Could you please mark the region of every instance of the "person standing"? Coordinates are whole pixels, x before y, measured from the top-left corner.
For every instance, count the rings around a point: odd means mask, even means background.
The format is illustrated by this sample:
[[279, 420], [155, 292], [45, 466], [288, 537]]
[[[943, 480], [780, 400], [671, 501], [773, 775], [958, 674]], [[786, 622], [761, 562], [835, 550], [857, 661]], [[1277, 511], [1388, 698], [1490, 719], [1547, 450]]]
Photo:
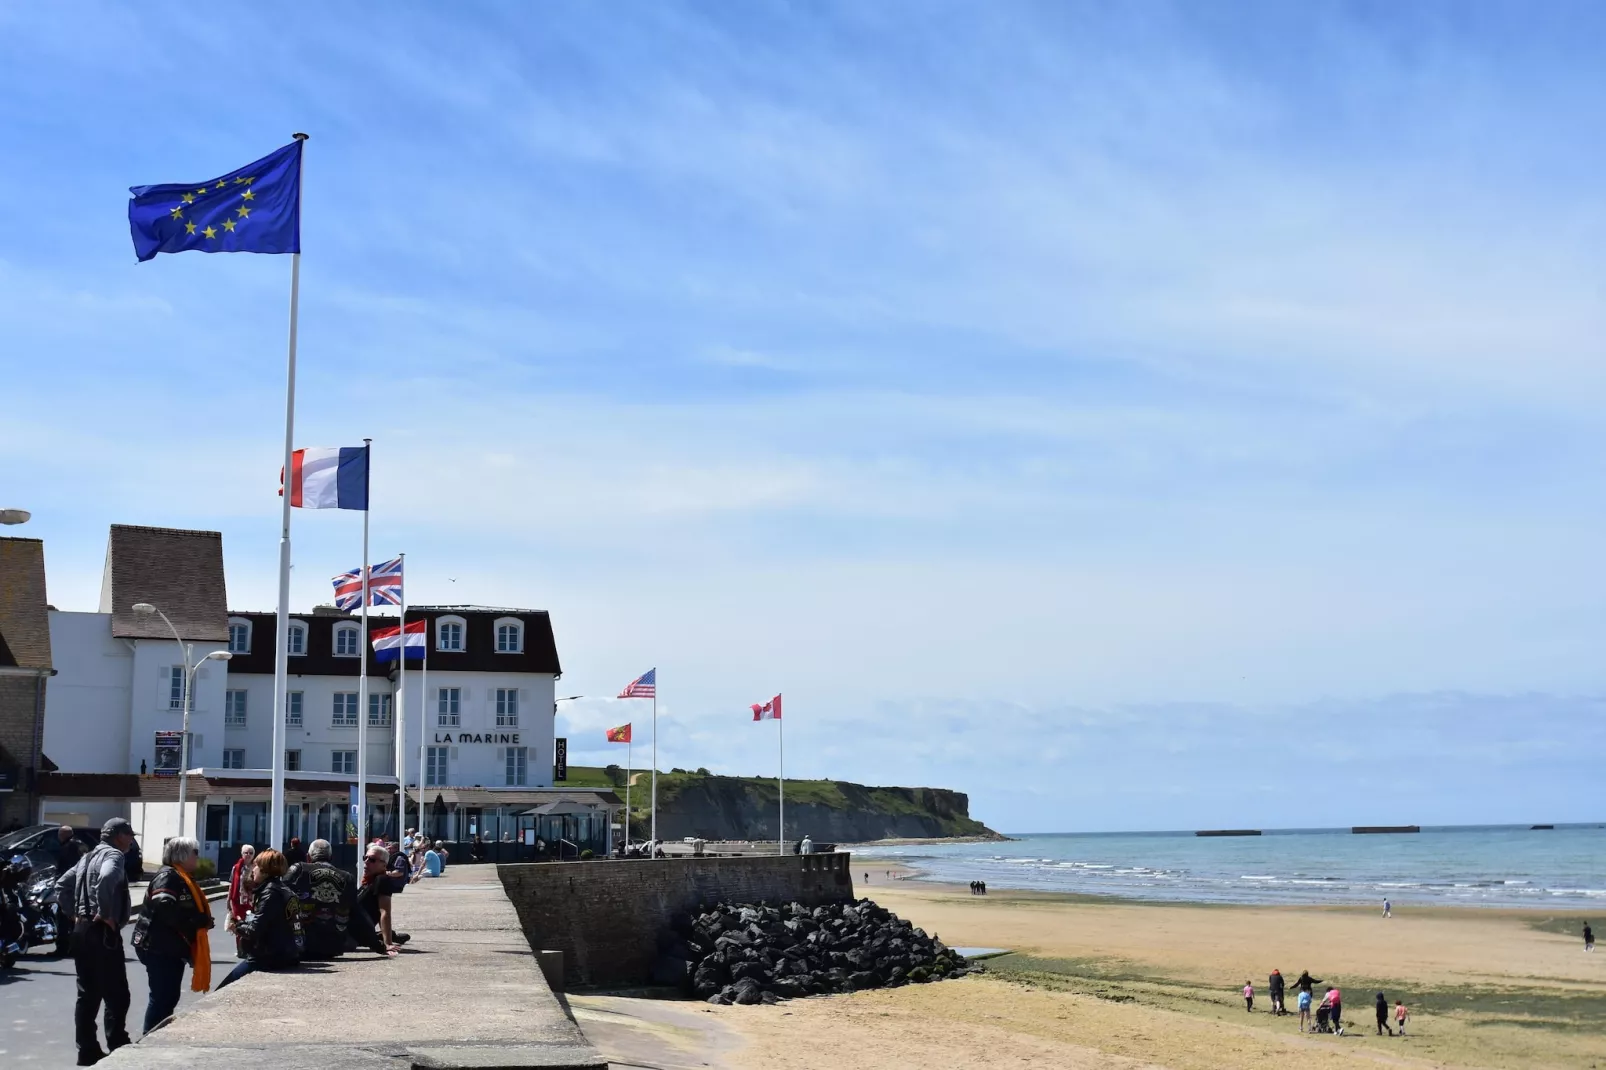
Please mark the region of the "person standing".
[[1407, 1009], [1401, 1000], [1397, 1000], [1395, 1007], [1395, 1020], [1398, 1032], [1397, 1035], [1403, 1038], [1406, 1034], [1406, 1025], [1408, 1017]]
[[1391, 918], [1391, 905], [1389, 899], [1385, 898], [1383, 902], [1383, 918]]
[[1377, 1027], [1377, 1035], [1382, 1035], [1386, 1029], [1391, 1037], [1395, 1034], [1393, 1030], [1388, 1024], [1389, 1008], [1384, 992], [1376, 992], [1375, 1011]]
[[1253, 1008], [1254, 990], [1251, 982], [1247, 980], [1241, 992], [1246, 1004], [1246, 1012], [1252, 1013]]
[[296, 866], [307, 861], [308, 855], [299, 837], [291, 837], [285, 852], [287, 866], [292, 867]]
[[64, 825], [57, 830], [57, 841], [54, 852], [58, 874], [64, 874], [74, 868], [84, 853], [83, 847], [76, 838], [72, 826]]
[[236, 934], [236, 956], [244, 958], [238, 933], [238, 927], [248, 914], [255, 886], [254, 866], [255, 850], [254, 845], [246, 844], [241, 847], [240, 855], [231, 872], [227, 904], [228, 912], [227, 931]]
[[1330, 1009], [1330, 1021], [1336, 1034], [1343, 1036], [1342, 1005], [1341, 990], [1335, 986], [1328, 990], [1327, 999]]
[[1271, 1003], [1271, 1012], [1275, 1015], [1286, 1015], [1285, 998], [1285, 983], [1279, 969], [1274, 969], [1269, 976], [1269, 995]]
[[144, 910], [136, 923], [132, 942], [148, 976], [148, 1000], [142, 1030], [146, 1034], [172, 1015], [177, 1006], [185, 965], [192, 967], [192, 990], [205, 993], [210, 987], [210, 949], [208, 931], [215, 925], [208, 902], [193, 878], [199, 859], [199, 843], [191, 837], [176, 837], [163, 844], [163, 865], [147, 887]]
[[1593, 952], [1595, 945], [1594, 935], [1589, 923], [1586, 922], [1583, 927], [1584, 948], [1586, 952]]
[[[91, 1066], [132, 1040], [125, 1027], [130, 1000], [121, 933], [131, 914], [125, 855], [134, 842], [134, 829], [125, 818], [112, 818], [103, 825], [99, 844], [79, 862], [73, 888], [75, 917], [73, 947], [77, 987], [74, 1021], [79, 1066]], [[103, 1005], [106, 1047], [103, 1051], [96, 1035], [96, 1021]]]
[[284, 854], [269, 848], [257, 854], [254, 863], [257, 885], [253, 896], [251, 910], [237, 928], [245, 957], [218, 986], [218, 991], [251, 972], [262, 970], [275, 971], [293, 968], [302, 958], [303, 942], [297, 901], [282, 881], [287, 869]]

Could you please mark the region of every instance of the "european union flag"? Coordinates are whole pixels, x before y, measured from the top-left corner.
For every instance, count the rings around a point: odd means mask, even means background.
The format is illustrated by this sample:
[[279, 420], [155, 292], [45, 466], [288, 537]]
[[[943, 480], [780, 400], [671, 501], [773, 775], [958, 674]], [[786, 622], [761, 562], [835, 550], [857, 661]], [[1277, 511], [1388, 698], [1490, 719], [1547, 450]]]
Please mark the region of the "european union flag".
[[302, 143], [299, 139], [262, 159], [207, 182], [130, 187], [129, 222], [138, 261], [152, 260], [158, 253], [174, 253], [192, 250], [206, 252], [299, 253], [299, 208]]

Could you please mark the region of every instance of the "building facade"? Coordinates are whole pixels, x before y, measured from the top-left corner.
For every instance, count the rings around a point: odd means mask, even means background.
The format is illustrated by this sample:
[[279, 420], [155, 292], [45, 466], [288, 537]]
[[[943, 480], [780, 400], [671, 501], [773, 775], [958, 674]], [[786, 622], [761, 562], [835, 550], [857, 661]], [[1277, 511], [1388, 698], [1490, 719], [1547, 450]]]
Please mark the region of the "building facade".
[[42, 756], [43, 725], [48, 682], [53, 673], [46, 595], [43, 543], [36, 539], [0, 538], [0, 830], [32, 823], [38, 802], [38, 777], [44, 768]]
[[[241, 843], [262, 844], [268, 837], [275, 717], [283, 719], [287, 837], [356, 839], [351, 811], [358, 779], [358, 727], [365, 724], [367, 835], [392, 837], [416, 822], [420, 804], [433, 835], [467, 841], [476, 835], [517, 840], [549, 816], [529, 811], [559, 803], [587, 809], [566, 824], [539, 824], [542, 829], [576, 829], [604, 847], [616, 802], [553, 787], [555, 684], [561, 671], [549, 614], [543, 611], [465, 606], [409, 607], [408, 622], [426, 621], [426, 659], [377, 662], [359, 616], [325, 606], [291, 617], [287, 631], [288, 691], [281, 709], [274, 709], [275, 613], [227, 610], [219, 533], [113, 526], [98, 612], [49, 611], [47, 638], [57, 674], [44, 701], [42, 738], [56, 771], [42, 774], [36, 820], [94, 826], [113, 814], [128, 814], [146, 839], [176, 835], [181, 827], [197, 832], [210, 853]], [[186, 700], [191, 708], [184, 814], [178, 808], [179, 743]], [[395, 626], [398, 618], [370, 611], [369, 631]], [[410, 785], [405, 819], [397, 814], [402, 781]], [[227, 660], [204, 660], [213, 651], [227, 652]], [[366, 660], [367, 702], [359, 681]]]

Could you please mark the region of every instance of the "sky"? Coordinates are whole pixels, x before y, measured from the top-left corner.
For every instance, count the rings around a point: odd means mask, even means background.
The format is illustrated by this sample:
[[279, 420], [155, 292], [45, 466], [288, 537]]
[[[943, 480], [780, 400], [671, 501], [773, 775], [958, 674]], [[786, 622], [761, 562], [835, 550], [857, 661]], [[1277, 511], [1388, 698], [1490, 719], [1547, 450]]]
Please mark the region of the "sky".
[[[55, 606], [94, 609], [111, 522], [221, 530], [233, 608], [275, 606], [289, 257], [176, 255], [136, 264], [126, 224], [127, 187], [231, 172], [306, 131], [296, 445], [352, 445], [373, 438], [373, 557], [407, 552], [410, 600], [550, 609], [565, 670], [559, 724], [576, 765], [623, 760], [602, 729], [630, 720], [649, 738], [649, 704], [608, 697], [657, 665], [659, 765], [773, 776], [777, 727], [751, 724], [747, 704], [785, 694], [787, 774], [967, 791], [974, 815], [1005, 832], [1585, 820], [1606, 818], [1602, 456], [1606, 456], [1606, 212], [1600, 191], [1606, 9], [1587, 3], [786, 3], [550, 3], [205, 9], [161, 3], [0, 6], [0, 504], [32, 510]], [[293, 607], [328, 601], [327, 577], [359, 563], [360, 516], [331, 510], [295, 516]]]

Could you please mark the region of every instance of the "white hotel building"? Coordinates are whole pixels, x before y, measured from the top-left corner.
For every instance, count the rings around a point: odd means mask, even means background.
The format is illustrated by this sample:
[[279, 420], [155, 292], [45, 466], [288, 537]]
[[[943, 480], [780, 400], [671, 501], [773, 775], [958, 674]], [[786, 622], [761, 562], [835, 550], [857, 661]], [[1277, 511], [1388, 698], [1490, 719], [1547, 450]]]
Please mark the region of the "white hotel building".
[[[357, 616], [323, 606], [291, 617], [288, 633], [289, 689], [283, 712], [287, 837], [344, 839], [349, 797], [356, 780], [359, 717], [367, 721], [367, 795], [373, 835], [395, 834], [397, 709], [406, 707], [402, 750], [409, 787], [405, 825], [415, 824], [421, 765], [427, 829], [441, 838], [512, 843], [535, 837], [604, 850], [617, 799], [609, 792], [553, 788], [555, 683], [561, 672], [550, 617], [545, 611], [457, 606], [409, 607], [408, 620], [427, 619], [428, 672], [410, 658], [401, 695], [396, 662], [376, 663]], [[128, 814], [147, 840], [177, 833], [177, 771], [171, 749], [158, 750], [159, 734], [180, 731], [185, 697], [184, 654], [173, 631], [191, 648], [191, 665], [212, 651], [227, 651], [230, 659], [204, 661], [194, 675], [186, 822], [211, 849], [266, 841], [274, 727], [275, 613], [227, 610], [220, 534], [117, 525], [112, 528], [98, 612], [49, 612], [55, 675], [47, 688], [43, 750], [55, 768], [41, 776], [41, 820], [94, 825], [115, 813]], [[360, 709], [359, 677], [364, 656], [368, 666], [368, 708]], [[397, 618], [370, 613], [370, 629], [394, 625]], [[136, 603], [154, 604], [166, 617], [133, 613]]]

